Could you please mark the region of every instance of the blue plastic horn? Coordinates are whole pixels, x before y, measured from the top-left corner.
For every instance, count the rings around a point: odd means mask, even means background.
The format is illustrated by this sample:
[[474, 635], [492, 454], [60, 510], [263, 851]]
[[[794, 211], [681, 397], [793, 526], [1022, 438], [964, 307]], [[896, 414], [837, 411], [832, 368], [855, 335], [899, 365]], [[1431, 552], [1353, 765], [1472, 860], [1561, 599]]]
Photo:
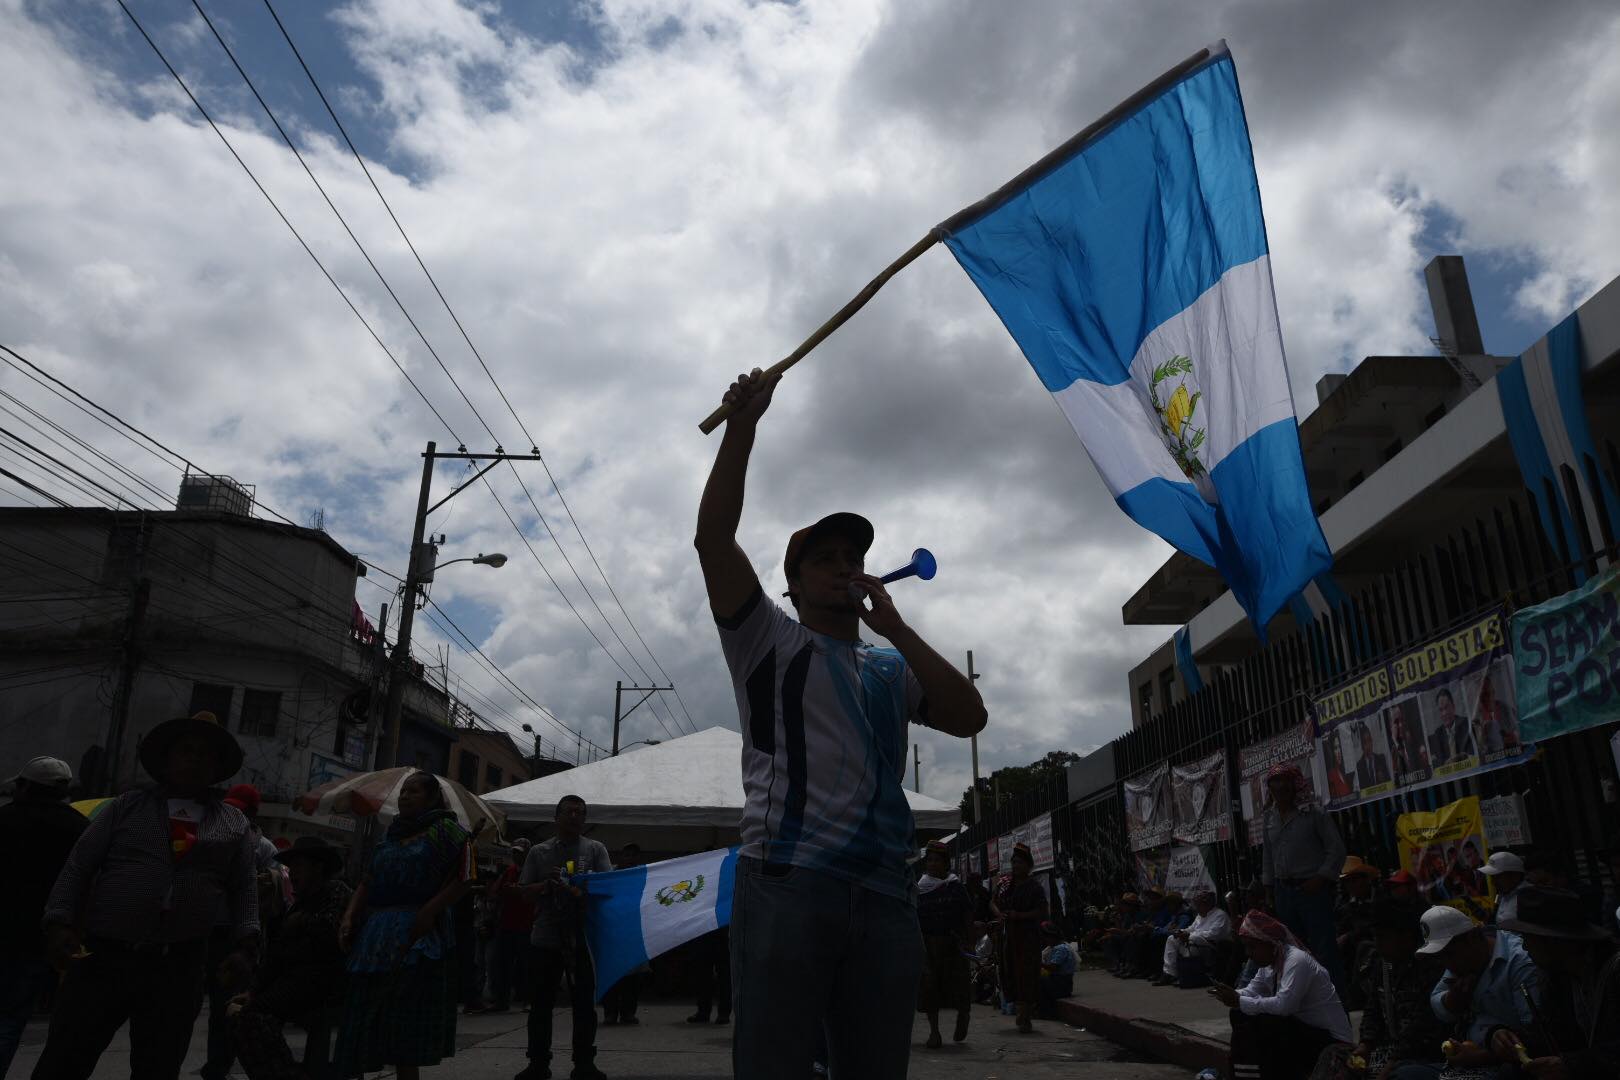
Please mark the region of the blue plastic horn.
[[931, 580], [937, 572], [937, 563], [935, 557], [926, 549], [919, 548], [914, 551], [908, 563], [881, 576], [880, 581], [885, 584], [898, 580], [914, 576], [924, 581]]

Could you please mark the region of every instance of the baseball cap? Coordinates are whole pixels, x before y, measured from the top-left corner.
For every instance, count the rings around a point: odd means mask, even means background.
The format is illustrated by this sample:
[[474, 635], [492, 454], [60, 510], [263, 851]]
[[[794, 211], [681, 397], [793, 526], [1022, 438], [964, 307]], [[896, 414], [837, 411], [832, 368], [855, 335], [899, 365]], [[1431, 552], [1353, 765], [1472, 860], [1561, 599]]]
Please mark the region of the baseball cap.
[[790, 579], [796, 577], [799, 563], [805, 549], [813, 540], [829, 534], [841, 534], [856, 540], [864, 553], [870, 546], [876, 532], [869, 520], [853, 512], [835, 512], [824, 517], [816, 522], [793, 533], [789, 538], [784, 559], [784, 575]]
[[1479, 928], [1480, 924], [1458, 909], [1446, 906], [1432, 906], [1421, 916], [1421, 927], [1425, 944], [1416, 951], [1421, 954], [1433, 954], [1441, 952], [1451, 941]]
[[1480, 872], [1488, 876], [1492, 876], [1503, 873], [1525, 873], [1525, 865], [1522, 858], [1516, 854], [1505, 850], [1491, 854], [1485, 865], [1480, 868]]
[[38, 756], [31, 759], [13, 779], [45, 786], [57, 786], [69, 784], [72, 779], [72, 770], [66, 762], [50, 756]]

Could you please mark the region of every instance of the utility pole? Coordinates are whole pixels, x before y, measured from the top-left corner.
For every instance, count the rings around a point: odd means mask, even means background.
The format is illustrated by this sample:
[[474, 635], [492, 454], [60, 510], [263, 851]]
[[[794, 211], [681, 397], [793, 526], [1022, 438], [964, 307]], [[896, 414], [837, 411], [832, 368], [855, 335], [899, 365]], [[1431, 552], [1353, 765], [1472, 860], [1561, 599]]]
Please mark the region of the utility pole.
[[385, 638], [389, 607], [385, 601], [380, 606], [376, 631], [372, 645], [373, 653], [373, 673], [368, 700], [368, 708], [365, 725], [363, 729], [364, 745], [362, 764], [367, 771], [375, 770], [382, 733], [382, 719], [385, 715], [383, 679], [388, 661]]
[[[982, 819], [981, 797], [979, 787], [979, 765], [977, 743], [977, 734], [970, 736], [972, 760], [972, 771], [973, 781], [972, 786], [974, 817], [975, 824]], [[967, 673], [970, 681], [970, 685], [980, 677], [974, 670], [973, 650], [967, 650]]]
[[918, 743], [914, 743], [913, 747], [914, 753], [914, 791], [920, 794], [920, 751]]
[[132, 592], [130, 613], [127, 619], [123, 647], [123, 663], [111, 717], [107, 746], [98, 786], [104, 795], [116, 795], [121, 751], [129, 714], [135, 678], [139, 667], [139, 638], [150, 596], [150, 581], [142, 577], [135, 582]]
[[[410, 655], [411, 633], [421, 587], [433, 581], [437, 544], [423, 542], [427, 516], [503, 461], [514, 460], [541, 460], [538, 452], [527, 454], [507, 454], [500, 446], [492, 453], [470, 454], [463, 445], [454, 453], [438, 453], [435, 442], [428, 441], [423, 457], [423, 469], [406, 578], [402, 587], [403, 603], [400, 612], [400, 628], [391, 664], [384, 714], [389, 740], [389, 765], [398, 766], [402, 706], [405, 688], [411, 669]], [[433, 471], [436, 460], [459, 459], [475, 462], [488, 459], [489, 464], [454, 488], [438, 502], [429, 505]]]
[[[610, 756], [618, 757], [620, 746], [620, 729], [621, 721], [626, 718], [651, 697], [653, 693], [673, 689], [673, 686], [661, 686], [643, 687], [637, 686], [625, 687], [621, 681], [616, 681], [612, 745]], [[622, 695], [626, 690], [644, 694], [629, 710], [621, 715]]]

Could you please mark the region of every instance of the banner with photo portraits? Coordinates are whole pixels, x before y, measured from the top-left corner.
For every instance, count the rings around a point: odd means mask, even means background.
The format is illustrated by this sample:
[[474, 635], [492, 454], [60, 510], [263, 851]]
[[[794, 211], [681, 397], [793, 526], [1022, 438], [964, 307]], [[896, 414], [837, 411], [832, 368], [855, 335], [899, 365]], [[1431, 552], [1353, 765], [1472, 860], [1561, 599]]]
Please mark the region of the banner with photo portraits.
[[1509, 647], [1507, 614], [1497, 609], [1464, 626], [1395, 656], [1392, 660], [1315, 696], [1311, 704], [1326, 807], [1336, 810], [1530, 759], [1535, 749], [1520, 737], [1514, 682], [1514, 662]]

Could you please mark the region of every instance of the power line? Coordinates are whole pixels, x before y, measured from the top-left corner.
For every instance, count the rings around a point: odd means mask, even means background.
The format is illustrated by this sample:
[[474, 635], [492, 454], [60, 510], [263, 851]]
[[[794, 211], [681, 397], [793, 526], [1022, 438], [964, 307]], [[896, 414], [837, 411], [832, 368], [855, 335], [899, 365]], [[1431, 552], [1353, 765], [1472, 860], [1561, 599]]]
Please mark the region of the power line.
[[284, 213], [215, 122], [180, 75], [123, 0], [117, 0], [120, 7], [227, 149], [328, 281], [338, 292], [346, 304], [444, 428], [460, 444], [460, 438], [372, 327]]
[[[644, 639], [607, 576], [583, 532], [556, 479], [540, 452], [537, 442], [479, 351], [380, 188], [324, 91], [269, 0], [262, 1], [382, 205], [465, 342], [539, 459], [557, 497], [594, 566], [633, 633], [666, 682], [673, 683]], [[560, 542], [547, 524], [547, 531], [606, 623], [618, 634], [568, 557]], [[518, 476], [531, 505], [544, 525], [545, 519], [528, 488]], [[676, 697], [695, 732], [695, 723], [677, 691]], [[634, 661], [634, 654], [620, 637], [620, 644]], [[643, 673], [651, 681], [651, 675], [643, 668]], [[516, 477], [518, 471], [508, 462]]]
[[289, 149], [294, 155], [366, 262], [405, 318], [490, 438], [499, 445], [499, 440], [421, 330], [352, 230], [293, 142], [203, 8], [198, 0], [192, 0], [193, 5]]

